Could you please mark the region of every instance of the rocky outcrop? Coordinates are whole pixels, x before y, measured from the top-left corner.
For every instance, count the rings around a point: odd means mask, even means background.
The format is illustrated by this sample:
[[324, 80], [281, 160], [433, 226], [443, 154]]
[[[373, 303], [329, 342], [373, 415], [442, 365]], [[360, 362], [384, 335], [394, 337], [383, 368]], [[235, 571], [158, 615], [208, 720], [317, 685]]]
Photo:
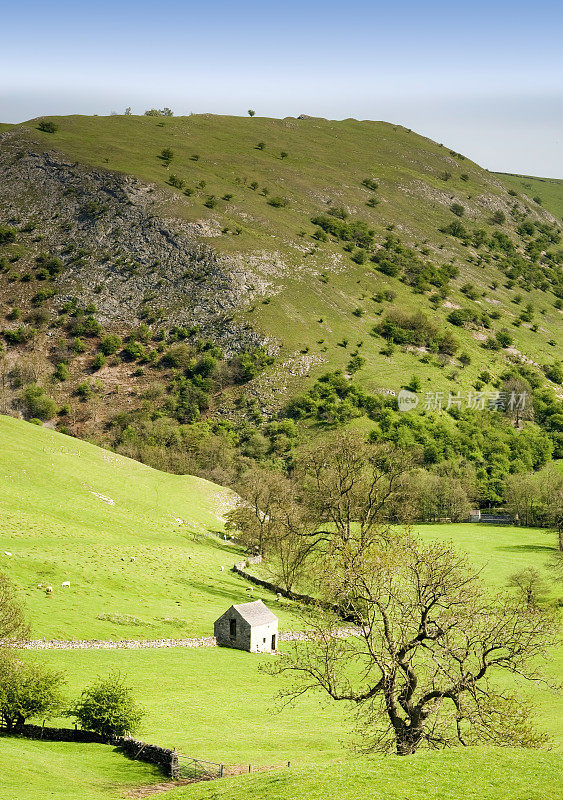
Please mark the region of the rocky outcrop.
[[6, 132], [0, 136], [0, 220], [27, 230], [22, 267], [41, 250], [59, 256], [66, 266], [54, 285], [60, 300], [76, 295], [84, 304], [94, 302], [101, 323], [131, 326], [143, 319], [165, 320], [167, 324], [198, 326], [203, 335], [211, 336], [228, 350], [235, 351], [262, 342], [249, 326], [233, 323], [232, 315], [247, 306], [261, 290], [260, 283], [242, 261], [217, 256], [205, 241], [208, 230], [201, 224], [164, 217], [169, 197], [153, 186], [129, 176], [76, 163], [60, 153], [42, 150], [23, 128]]

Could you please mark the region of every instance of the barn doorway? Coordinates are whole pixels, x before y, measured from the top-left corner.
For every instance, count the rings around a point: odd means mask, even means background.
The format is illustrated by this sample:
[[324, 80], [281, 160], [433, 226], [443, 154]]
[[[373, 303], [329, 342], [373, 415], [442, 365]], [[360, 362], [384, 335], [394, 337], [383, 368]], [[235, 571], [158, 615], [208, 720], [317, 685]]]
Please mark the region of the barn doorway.
[[271, 647], [272, 651], [275, 651], [276, 649], [276, 636], [274, 633], [271, 638]]

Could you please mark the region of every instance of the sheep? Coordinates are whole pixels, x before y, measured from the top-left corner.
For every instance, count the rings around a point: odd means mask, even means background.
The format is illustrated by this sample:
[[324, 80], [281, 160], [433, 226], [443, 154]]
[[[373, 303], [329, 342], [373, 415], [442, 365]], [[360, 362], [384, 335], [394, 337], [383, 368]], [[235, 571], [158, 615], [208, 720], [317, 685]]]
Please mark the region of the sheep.
[[70, 581], [65, 581], [61, 583], [62, 588], [70, 588]]
[[4, 551], [4, 555], [9, 556], [7, 557], [11, 557], [13, 555], [12, 552], [8, 551]]
[[46, 586], [45, 589], [45, 593], [48, 595], [52, 593], [53, 591], [53, 587], [51, 586]]
[[130, 558], [130, 562], [135, 562], [135, 560], [136, 560], [134, 556], [133, 556], [131, 557]]
[[224, 566], [220, 566], [220, 570], [223, 571], [224, 571]]

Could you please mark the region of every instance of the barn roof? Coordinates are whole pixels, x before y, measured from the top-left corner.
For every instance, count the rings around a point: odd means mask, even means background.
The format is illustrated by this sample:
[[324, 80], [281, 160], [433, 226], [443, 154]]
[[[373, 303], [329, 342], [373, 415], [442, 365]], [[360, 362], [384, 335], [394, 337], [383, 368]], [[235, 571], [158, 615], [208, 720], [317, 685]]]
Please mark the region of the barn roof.
[[277, 616], [264, 604], [262, 600], [255, 601], [232, 606], [250, 625], [260, 625], [277, 622]]

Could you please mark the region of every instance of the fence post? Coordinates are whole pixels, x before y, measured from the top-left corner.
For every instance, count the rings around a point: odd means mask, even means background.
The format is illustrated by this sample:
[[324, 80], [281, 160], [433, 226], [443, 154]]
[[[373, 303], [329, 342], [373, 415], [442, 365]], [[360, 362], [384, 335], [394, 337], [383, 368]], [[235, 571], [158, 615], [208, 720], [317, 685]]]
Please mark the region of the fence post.
[[248, 767], [248, 771], [250, 774], [251, 770], [251, 764], [249, 764]]
[[220, 766], [220, 776], [219, 776], [221, 779], [224, 775], [224, 766], [222, 763]]

